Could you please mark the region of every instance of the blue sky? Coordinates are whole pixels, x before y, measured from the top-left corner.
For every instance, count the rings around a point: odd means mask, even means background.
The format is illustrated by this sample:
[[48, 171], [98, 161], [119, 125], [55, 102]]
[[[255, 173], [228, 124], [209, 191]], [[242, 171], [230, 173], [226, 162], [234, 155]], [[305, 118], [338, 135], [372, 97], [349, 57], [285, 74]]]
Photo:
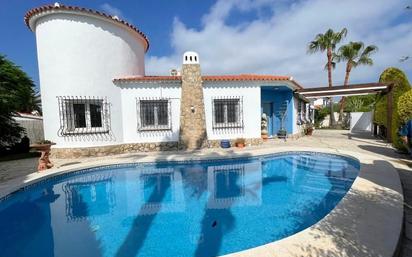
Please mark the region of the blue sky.
[[[401, 68], [412, 78], [412, 58], [404, 62], [398, 62], [402, 56], [412, 56], [412, 10], [404, 9], [408, 5], [412, 5], [412, 0], [344, 0], [301, 0], [297, 1], [281, 0], [196, 0], [106, 1], [66, 1], [62, 4], [81, 6], [103, 11], [120, 17], [132, 23], [142, 30], [149, 38], [151, 46], [146, 56], [146, 74], [167, 74], [171, 68], [179, 68], [181, 64], [181, 56], [184, 51], [191, 50], [197, 51], [200, 55], [203, 74], [225, 74], [248, 73], [291, 75], [306, 87], [327, 85], [326, 73], [323, 69], [325, 58], [324, 54], [306, 55], [306, 45], [316, 34], [331, 28], [337, 30], [347, 26], [349, 32], [346, 42], [360, 40], [368, 44], [376, 44], [380, 50], [374, 57], [375, 65], [371, 67], [361, 67], [352, 72], [351, 79], [352, 83], [377, 81], [380, 74], [386, 66], [395, 66]], [[24, 24], [23, 17], [27, 10], [45, 4], [54, 3], [49, 1], [3, 0], [0, 9], [0, 52], [20, 66], [38, 83], [38, 75], [35, 36]], [[344, 77], [344, 65], [340, 63], [334, 73], [334, 84], [341, 84]]]

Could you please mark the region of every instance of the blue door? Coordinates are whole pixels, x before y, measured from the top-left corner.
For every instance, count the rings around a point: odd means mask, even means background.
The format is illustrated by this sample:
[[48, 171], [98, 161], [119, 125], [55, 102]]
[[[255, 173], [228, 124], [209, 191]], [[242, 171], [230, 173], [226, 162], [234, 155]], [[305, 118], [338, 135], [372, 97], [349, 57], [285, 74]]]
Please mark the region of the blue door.
[[268, 135], [271, 136], [273, 135], [274, 131], [273, 126], [274, 128], [273, 119], [273, 113], [274, 115], [273, 108], [273, 103], [271, 102], [265, 102], [267, 103], [263, 103], [262, 113], [265, 113], [268, 118]]

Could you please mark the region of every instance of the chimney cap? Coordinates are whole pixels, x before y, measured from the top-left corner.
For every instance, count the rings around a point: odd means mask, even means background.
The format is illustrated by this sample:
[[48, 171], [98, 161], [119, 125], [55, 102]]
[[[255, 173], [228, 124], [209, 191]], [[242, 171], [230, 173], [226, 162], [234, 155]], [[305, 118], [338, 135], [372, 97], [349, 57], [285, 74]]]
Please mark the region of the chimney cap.
[[183, 64], [199, 64], [199, 56], [196, 52], [190, 51], [188, 51], [183, 54]]

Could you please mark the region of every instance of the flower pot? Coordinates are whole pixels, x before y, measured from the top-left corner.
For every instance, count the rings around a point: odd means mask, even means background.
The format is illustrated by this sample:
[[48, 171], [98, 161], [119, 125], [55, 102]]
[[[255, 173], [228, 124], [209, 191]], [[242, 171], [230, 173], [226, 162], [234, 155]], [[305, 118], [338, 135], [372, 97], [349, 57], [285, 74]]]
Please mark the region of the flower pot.
[[312, 136], [313, 132], [313, 129], [309, 129], [306, 131], [306, 135], [311, 136]]
[[266, 134], [262, 134], [261, 137], [263, 140], [263, 141], [267, 141], [268, 139], [268, 135]]
[[245, 145], [242, 143], [236, 143], [236, 147], [240, 148], [244, 148]]
[[277, 134], [277, 137], [280, 138], [286, 138], [287, 134], [288, 133], [284, 130], [279, 130]]
[[42, 171], [50, 168], [54, 166], [53, 165], [49, 159], [50, 152], [51, 146], [55, 144], [56, 143], [51, 143], [47, 144], [34, 144], [29, 146], [37, 151], [41, 152], [41, 155], [38, 162], [38, 171], [40, 172]]
[[55, 145], [53, 144], [34, 144], [30, 145], [30, 147], [37, 151], [50, 151], [52, 145]]
[[231, 146], [230, 141], [228, 140], [221, 140], [220, 144], [221, 148], [230, 148]]

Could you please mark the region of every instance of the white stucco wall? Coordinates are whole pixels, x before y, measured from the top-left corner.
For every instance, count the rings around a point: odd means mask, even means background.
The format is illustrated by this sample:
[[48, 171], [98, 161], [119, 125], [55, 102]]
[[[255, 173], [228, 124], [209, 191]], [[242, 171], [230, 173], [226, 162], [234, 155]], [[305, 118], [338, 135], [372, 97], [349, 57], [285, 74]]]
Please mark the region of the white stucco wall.
[[293, 105], [293, 115], [293, 134], [298, 134], [302, 133], [303, 129], [302, 125], [298, 125], [297, 123], [298, 119], [298, 105], [300, 102], [297, 97], [293, 97], [294, 104]]
[[[237, 81], [233, 82], [203, 82], [205, 111], [207, 135], [209, 140], [231, 139], [235, 139], [240, 137], [247, 138], [261, 138], [261, 91], [259, 83]], [[243, 115], [244, 129], [213, 129], [212, 126], [212, 101], [213, 97], [221, 97], [226, 96], [232, 97], [236, 96], [243, 97]]]
[[[176, 83], [148, 82], [131, 82], [126, 84], [120, 84], [123, 115], [123, 135], [124, 143], [162, 142], [173, 141], [178, 141], [179, 137], [180, 121], [180, 109], [181, 87], [180, 82]], [[245, 138], [256, 138], [260, 137], [260, 88], [257, 84], [225, 82], [204, 82], [203, 86], [206, 122], [207, 133], [210, 140]], [[141, 97], [146, 98], [171, 98], [171, 107], [172, 131], [138, 131], [137, 126], [139, 118], [136, 107], [136, 99]], [[243, 111], [244, 129], [212, 129], [212, 99], [217, 96], [219, 97], [226, 96], [236, 96], [243, 97]]]
[[[82, 13], [56, 13], [52, 12], [38, 18], [35, 28], [37, 47], [41, 94], [44, 119], [44, 126], [45, 138], [57, 143], [56, 147], [81, 147], [116, 144], [123, 142], [123, 127], [120, 89], [112, 83], [112, 78], [134, 75], [144, 75], [144, 45], [140, 36], [129, 28], [115, 23], [109, 20]], [[86, 97], [90, 96], [107, 97], [111, 110], [111, 136], [109, 140], [107, 138], [91, 137], [58, 136], [59, 124], [59, 111], [57, 96], [79, 96]]]
[[[120, 84], [123, 115], [123, 135], [124, 143], [162, 142], [174, 141], [178, 141], [179, 137], [180, 121], [180, 108], [181, 86], [180, 82], [178, 83], [164, 83], [160, 82], [138, 83], [134, 83]], [[138, 131], [138, 119], [139, 119], [136, 106], [136, 102], [137, 98], [144, 98], [148, 99], [159, 98], [169, 98], [171, 102], [171, 117], [172, 131]]]
[[371, 112], [354, 112], [350, 113], [350, 115], [351, 119], [350, 120], [350, 128], [351, 132], [362, 131], [372, 131], [372, 127], [373, 113]]

